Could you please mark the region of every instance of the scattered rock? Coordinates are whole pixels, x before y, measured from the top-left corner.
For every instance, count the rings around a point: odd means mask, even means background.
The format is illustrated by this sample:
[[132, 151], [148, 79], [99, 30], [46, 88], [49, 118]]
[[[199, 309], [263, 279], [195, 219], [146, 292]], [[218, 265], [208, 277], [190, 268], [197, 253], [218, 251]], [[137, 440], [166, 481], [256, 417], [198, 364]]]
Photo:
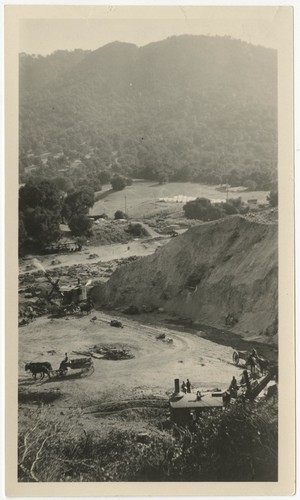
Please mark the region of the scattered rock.
[[123, 328], [123, 325], [121, 321], [117, 320], [111, 320], [110, 322], [110, 326], [115, 327]]

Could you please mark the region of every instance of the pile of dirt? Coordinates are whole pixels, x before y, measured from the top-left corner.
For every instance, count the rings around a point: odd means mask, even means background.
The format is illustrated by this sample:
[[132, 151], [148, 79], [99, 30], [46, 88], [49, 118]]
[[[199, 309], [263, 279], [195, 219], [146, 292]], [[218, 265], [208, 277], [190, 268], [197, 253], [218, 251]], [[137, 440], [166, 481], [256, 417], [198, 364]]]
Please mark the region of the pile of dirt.
[[125, 265], [116, 271], [105, 285], [93, 290], [93, 297], [97, 304], [115, 306], [134, 305], [138, 307], [145, 305], [155, 308], [160, 308], [184, 318], [189, 318], [196, 322], [222, 328], [228, 328], [250, 339], [255, 338], [271, 342], [276, 338], [277, 328], [278, 296], [278, 231], [277, 224], [260, 223], [241, 216], [233, 216], [216, 221], [202, 224], [191, 228], [182, 235], [175, 238], [150, 256], [145, 257], [130, 265]]
[[123, 220], [116, 220], [108, 221], [104, 219], [100, 219], [93, 224], [93, 233], [89, 240], [89, 244], [96, 245], [104, 245], [118, 243], [126, 243], [130, 241], [136, 237], [142, 238], [150, 235], [149, 231], [140, 223], [129, 223]]
[[98, 344], [88, 350], [92, 353], [100, 354], [104, 359], [111, 360], [122, 360], [135, 358], [130, 349], [130, 348], [124, 345], [114, 344]]

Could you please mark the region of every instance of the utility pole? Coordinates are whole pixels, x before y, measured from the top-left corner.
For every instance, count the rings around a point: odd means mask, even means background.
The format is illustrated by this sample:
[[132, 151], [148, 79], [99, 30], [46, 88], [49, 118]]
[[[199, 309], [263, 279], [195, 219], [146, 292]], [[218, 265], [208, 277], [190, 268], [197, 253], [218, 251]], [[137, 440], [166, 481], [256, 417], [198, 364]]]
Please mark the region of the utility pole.
[[126, 195], [124, 196], [125, 204], [125, 213], [127, 216], [127, 212], [126, 199]]

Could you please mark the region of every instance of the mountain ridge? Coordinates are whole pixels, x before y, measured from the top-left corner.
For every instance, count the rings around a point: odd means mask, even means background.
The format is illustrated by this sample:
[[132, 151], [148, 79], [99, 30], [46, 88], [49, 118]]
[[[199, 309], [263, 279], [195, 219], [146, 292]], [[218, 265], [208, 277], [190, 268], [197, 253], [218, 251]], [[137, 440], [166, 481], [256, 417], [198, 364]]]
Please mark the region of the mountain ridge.
[[[181, 35], [140, 47], [130, 43], [113, 42], [92, 52], [73, 54], [67, 65], [60, 61], [55, 67], [55, 57], [35, 60], [24, 56], [20, 58], [20, 147], [23, 152], [29, 151], [61, 149], [68, 157], [70, 148], [80, 150], [78, 144], [86, 143], [91, 148], [98, 148], [97, 159], [111, 164], [113, 151], [118, 151], [121, 173], [154, 180], [162, 169], [172, 180], [188, 180], [218, 182], [221, 176], [235, 169], [244, 171], [244, 178], [248, 168], [264, 171], [269, 180], [276, 177], [274, 166], [277, 162], [277, 68], [276, 51], [229, 38]], [[122, 160], [123, 155], [131, 155], [129, 168]], [[37, 65], [43, 77], [39, 84]], [[46, 69], [52, 60], [53, 72]], [[107, 154], [101, 156], [104, 142]], [[230, 183], [237, 185], [237, 178]], [[63, 61], [69, 57], [60, 55]], [[259, 184], [267, 184], [260, 179]]]

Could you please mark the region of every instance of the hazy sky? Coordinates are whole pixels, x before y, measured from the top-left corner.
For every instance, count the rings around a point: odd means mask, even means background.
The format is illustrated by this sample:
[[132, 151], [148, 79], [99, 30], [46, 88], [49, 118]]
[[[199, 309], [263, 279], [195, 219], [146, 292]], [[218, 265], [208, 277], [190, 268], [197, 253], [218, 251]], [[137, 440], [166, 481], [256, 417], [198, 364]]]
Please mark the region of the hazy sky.
[[54, 18], [43, 19], [45, 13], [37, 19], [24, 19], [20, 20], [19, 41], [19, 52], [44, 55], [60, 49], [72, 50], [76, 48], [89, 49], [93, 50], [115, 40], [134, 43], [139, 46], [155, 41], [164, 39], [172, 35], [193, 34], [229, 35], [234, 38], [242, 39], [248, 42], [274, 48], [278, 47], [278, 33], [280, 33], [281, 13], [277, 7], [262, 7], [258, 8], [248, 7], [237, 7], [207, 8], [203, 7], [189, 8], [172, 7], [170, 11], [163, 7], [141, 8], [134, 7], [130, 12], [128, 7], [126, 11], [119, 7], [107, 8], [105, 13], [98, 11], [96, 7], [82, 10], [76, 6], [67, 10], [58, 11]]

